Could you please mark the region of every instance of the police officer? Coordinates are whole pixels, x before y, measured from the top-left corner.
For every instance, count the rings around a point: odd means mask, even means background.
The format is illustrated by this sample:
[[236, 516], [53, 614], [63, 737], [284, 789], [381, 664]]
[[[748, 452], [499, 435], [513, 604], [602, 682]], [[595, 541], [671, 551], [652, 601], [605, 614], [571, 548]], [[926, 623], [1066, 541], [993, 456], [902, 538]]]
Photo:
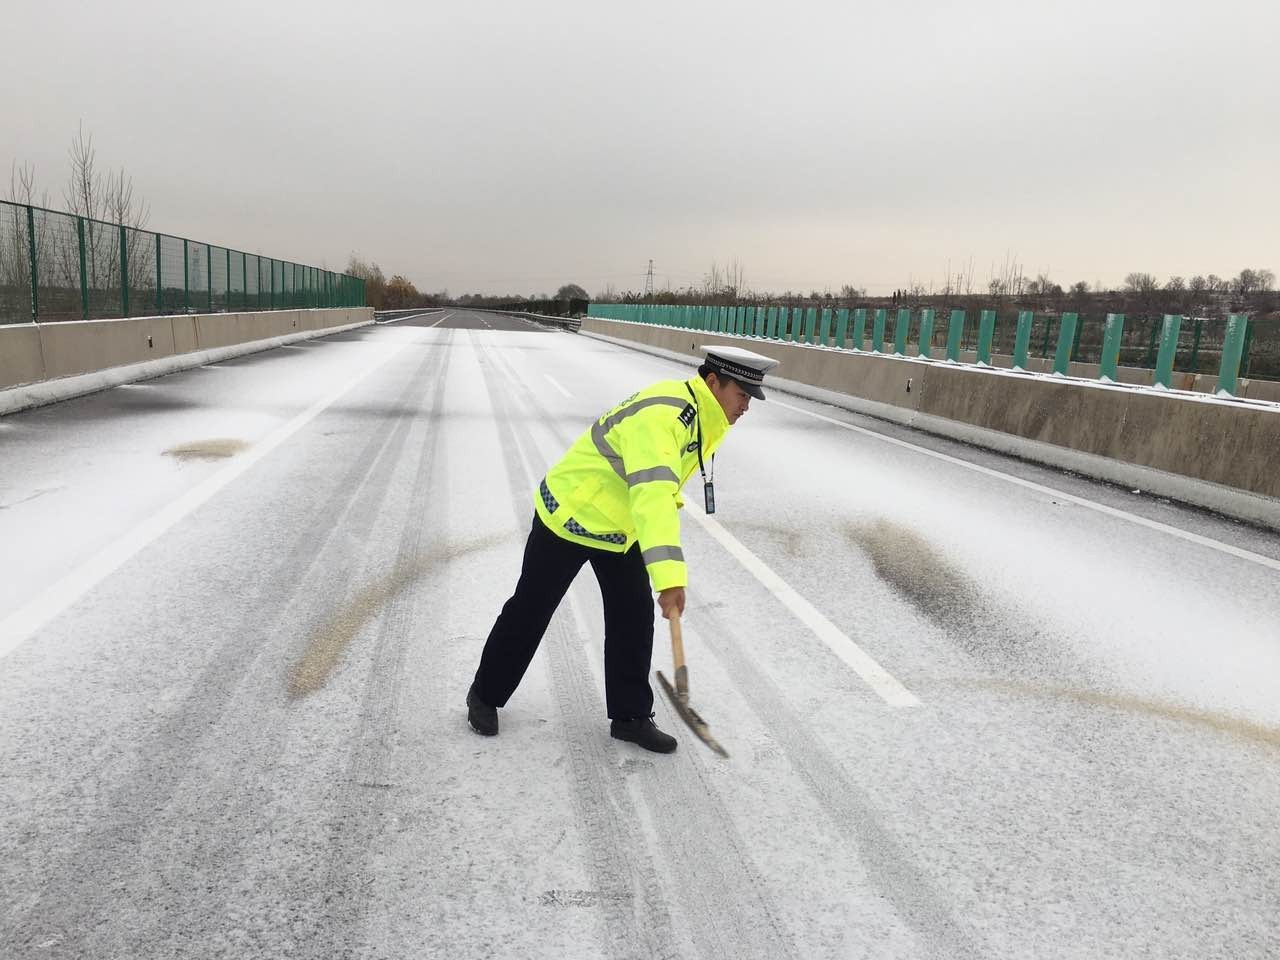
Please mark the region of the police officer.
[[603, 414], [547, 473], [534, 497], [535, 513], [517, 585], [489, 633], [467, 701], [469, 725], [480, 735], [498, 734], [497, 708], [505, 706], [522, 678], [560, 601], [584, 563], [591, 563], [604, 600], [606, 702], [612, 736], [656, 752], [674, 752], [678, 741], [655, 726], [649, 677], [654, 625], [651, 585], [664, 618], [683, 613], [687, 580], [677, 512], [683, 501], [679, 490], [695, 471], [701, 473], [707, 512], [714, 512], [714, 454], [731, 426], [747, 411], [751, 398], [763, 399], [762, 378], [778, 362], [743, 348], [702, 347], [705, 358], [695, 378], [654, 383]]

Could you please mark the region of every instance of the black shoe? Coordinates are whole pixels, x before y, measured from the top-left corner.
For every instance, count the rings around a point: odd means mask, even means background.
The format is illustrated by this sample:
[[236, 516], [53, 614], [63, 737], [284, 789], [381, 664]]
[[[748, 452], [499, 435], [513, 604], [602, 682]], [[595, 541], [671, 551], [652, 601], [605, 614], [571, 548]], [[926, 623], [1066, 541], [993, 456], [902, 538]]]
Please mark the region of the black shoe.
[[651, 716], [624, 720], [611, 720], [611, 736], [616, 739], [632, 742], [649, 751], [661, 753], [671, 753], [677, 749], [677, 739], [659, 730]]
[[499, 731], [497, 710], [483, 702], [479, 697], [473, 684], [468, 692], [466, 700], [468, 708], [468, 722], [472, 729], [479, 734], [486, 736], [496, 736]]

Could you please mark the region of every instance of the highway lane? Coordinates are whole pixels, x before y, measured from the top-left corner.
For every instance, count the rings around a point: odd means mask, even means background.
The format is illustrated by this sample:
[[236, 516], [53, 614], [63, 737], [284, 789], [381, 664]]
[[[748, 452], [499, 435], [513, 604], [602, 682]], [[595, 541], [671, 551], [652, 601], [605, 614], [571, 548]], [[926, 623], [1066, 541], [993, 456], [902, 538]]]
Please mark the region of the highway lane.
[[[686, 736], [674, 757], [654, 757], [608, 739], [602, 703], [598, 593], [590, 576], [579, 578], [493, 742], [467, 730], [461, 700], [487, 628], [515, 578], [537, 477], [597, 412], [674, 367], [666, 360], [514, 321], [460, 311], [356, 331], [0, 419], [0, 539], [20, 546], [0, 559], [0, 619], [25, 611], [27, 634], [0, 658], [0, 938], [20, 956], [206, 956], [1265, 957], [1280, 949], [1276, 831], [1280, 603], [1274, 569], [881, 439], [887, 436], [1271, 558], [1280, 556], [1275, 536], [781, 395], [753, 406], [716, 458], [718, 514], [683, 523], [692, 576], [686, 639], [696, 702], [732, 755], [720, 762]], [[894, 707], [850, 666], [840, 642], [869, 656], [919, 701]], [[797, 602], [837, 632], [823, 639]]]

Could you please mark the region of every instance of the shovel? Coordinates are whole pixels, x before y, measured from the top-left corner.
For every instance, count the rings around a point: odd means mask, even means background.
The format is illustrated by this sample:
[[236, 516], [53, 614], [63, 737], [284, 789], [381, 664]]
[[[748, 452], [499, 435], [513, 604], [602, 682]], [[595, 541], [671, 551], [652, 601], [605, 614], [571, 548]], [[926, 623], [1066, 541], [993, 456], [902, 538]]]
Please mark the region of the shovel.
[[684, 661], [681, 621], [677, 613], [669, 619], [672, 644], [675, 682], [674, 688], [661, 671], [657, 671], [657, 676], [663, 689], [682, 720], [709, 748], [722, 757], [728, 758], [727, 752], [710, 733], [709, 727], [689, 703], [688, 680], [688, 671]]

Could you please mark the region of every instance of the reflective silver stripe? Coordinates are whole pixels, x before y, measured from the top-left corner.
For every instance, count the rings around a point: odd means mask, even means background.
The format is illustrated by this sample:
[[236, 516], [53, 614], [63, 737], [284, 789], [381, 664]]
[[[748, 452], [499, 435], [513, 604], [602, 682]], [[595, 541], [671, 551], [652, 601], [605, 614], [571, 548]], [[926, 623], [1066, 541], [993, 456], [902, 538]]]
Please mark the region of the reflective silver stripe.
[[564, 525], [566, 530], [571, 533], [585, 538], [620, 545], [625, 545], [627, 537], [622, 533], [599, 534], [593, 533], [585, 529], [573, 518], [569, 518]]
[[551, 492], [544, 478], [541, 482], [539, 492], [545, 507], [549, 513], [555, 513], [559, 506], [558, 502]]
[[682, 550], [679, 546], [663, 546], [651, 548], [642, 552], [642, 559], [645, 565], [665, 560], [685, 561]]
[[642, 399], [620, 410], [606, 418], [603, 422], [597, 421], [591, 428], [592, 440], [597, 450], [620, 478], [627, 480], [622, 458], [606, 439], [607, 432], [630, 416], [651, 406], [660, 405], [674, 406], [683, 410], [689, 402], [675, 397], [661, 396]]
[[668, 481], [679, 484], [679, 479], [675, 472], [666, 466], [659, 466], [626, 474], [625, 479], [629, 487], [648, 482], [661, 481]]

